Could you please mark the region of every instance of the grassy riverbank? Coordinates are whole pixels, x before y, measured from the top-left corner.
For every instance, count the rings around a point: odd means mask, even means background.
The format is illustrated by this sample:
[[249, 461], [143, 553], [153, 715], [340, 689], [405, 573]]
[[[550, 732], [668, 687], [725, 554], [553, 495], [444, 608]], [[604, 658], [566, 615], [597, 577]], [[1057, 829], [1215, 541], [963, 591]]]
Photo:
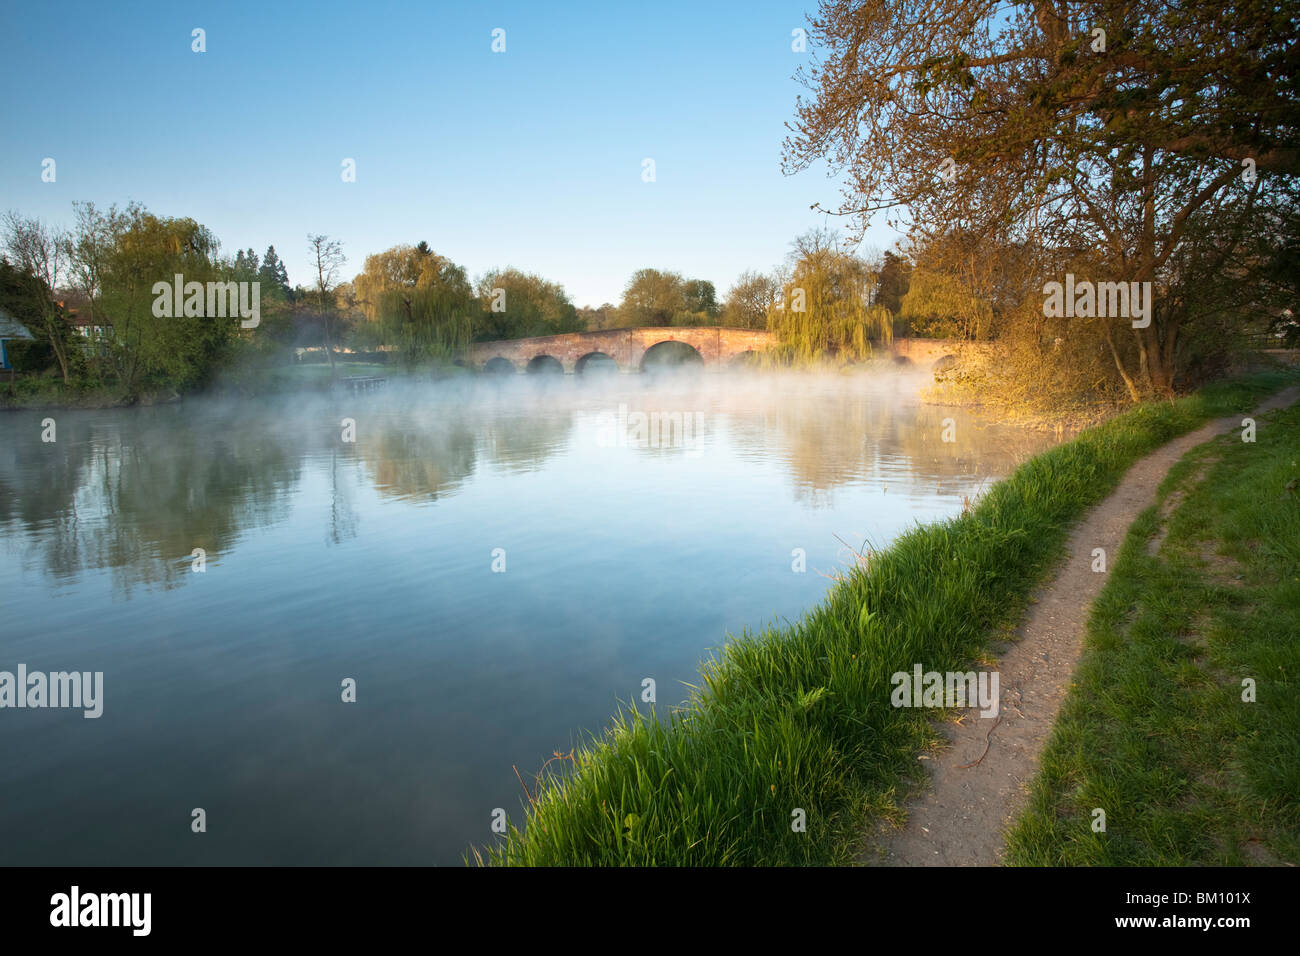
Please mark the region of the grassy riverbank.
[[180, 394], [169, 388], [131, 392], [115, 385], [97, 385], [81, 383], [64, 384], [59, 378], [27, 378], [18, 380], [11, 390], [8, 382], [0, 382], [0, 410], [21, 410], [104, 409], [143, 405], [166, 404], [180, 399]]
[[162, 404], [202, 395], [238, 395], [253, 397], [301, 392], [326, 392], [335, 384], [351, 376], [377, 376], [396, 382], [410, 381], [424, 383], [472, 375], [469, 370], [449, 364], [431, 364], [414, 370], [378, 363], [338, 362], [333, 370], [326, 363], [247, 367], [228, 371], [204, 389], [182, 393], [170, 388], [147, 389], [131, 393], [116, 385], [64, 384], [57, 378], [20, 378], [12, 392], [5, 381], [0, 380], [0, 409], [97, 409]]
[[215, 391], [227, 393], [232, 392], [247, 396], [258, 396], [299, 392], [326, 391], [349, 377], [366, 376], [381, 377], [394, 384], [406, 383], [421, 384], [465, 377], [475, 374], [468, 369], [448, 363], [430, 362], [413, 368], [394, 363], [340, 361], [332, 368], [326, 363], [302, 363], [291, 365], [240, 368], [220, 377], [214, 385]]
[[[510, 865], [617, 864], [749, 865], [842, 863], [851, 860], [867, 821], [893, 812], [901, 786], [917, 774], [916, 754], [933, 738], [933, 712], [891, 708], [889, 675], [921, 663], [926, 670], [963, 670], [983, 653], [996, 630], [1015, 624], [1033, 587], [1060, 557], [1070, 525], [1114, 487], [1128, 466], [1148, 451], [1217, 415], [1246, 413], [1264, 396], [1297, 379], [1295, 373], [1271, 372], [1206, 389], [1182, 400], [1141, 406], [1027, 462], [962, 517], [911, 531], [831, 590], [825, 601], [793, 625], [735, 637], [703, 668], [702, 681], [688, 706], [649, 720], [632, 711], [621, 714], [603, 738], [580, 750], [532, 796], [526, 824], [481, 853], [483, 862]], [[806, 832], [793, 826], [806, 817]]]
[[[1026, 865], [1234, 865], [1300, 861], [1300, 488], [1300, 408], [1294, 406], [1259, 420], [1255, 443], [1242, 442], [1240, 429], [1190, 454], [1161, 485], [1161, 501], [1134, 524], [1089, 622], [1083, 658], [1047, 749], [1029, 806], [1010, 838], [1011, 861]], [[1106, 833], [1091, 831], [1094, 808], [1106, 810]], [[1243, 701], [1245, 679], [1256, 682], [1254, 702]]]

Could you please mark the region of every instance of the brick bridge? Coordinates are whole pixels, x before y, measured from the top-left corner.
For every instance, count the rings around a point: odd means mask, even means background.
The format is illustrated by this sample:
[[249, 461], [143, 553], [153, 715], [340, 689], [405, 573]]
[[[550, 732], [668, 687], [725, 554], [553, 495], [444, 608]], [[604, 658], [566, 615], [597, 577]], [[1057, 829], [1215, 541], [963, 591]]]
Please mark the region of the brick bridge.
[[[478, 343], [471, 346], [469, 364], [476, 370], [528, 372], [557, 371], [580, 374], [588, 362], [599, 355], [610, 358], [622, 372], [641, 372], [647, 353], [667, 342], [683, 343], [695, 351], [707, 366], [724, 366], [762, 351], [776, 340], [768, 331], [710, 327], [643, 327], [639, 328], [597, 331]], [[890, 352], [894, 359], [928, 367], [942, 358], [954, 355], [971, 345], [954, 340], [902, 338], [891, 343]]]
[[978, 356], [986, 358], [993, 354], [994, 344], [985, 342], [973, 342], [956, 339], [900, 338], [894, 340], [890, 347], [893, 358], [898, 362], [933, 369], [940, 360], [947, 359], [954, 360], [967, 356]]
[[509, 371], [504, 362], [518, 372], [554, 371], [557, 364], [567, 373], [580, 373], [594, 356], [606, 356], [617, 364], [620, 371], [637, 372], [643, 370], [646, 353], [666, 342], [680, 342], [693, 349], [707, 366], [725, 365], [750, 353], [760, 353], [775, 340], [768, 331], [710, 327], [644, 327], [638, 328], [584, 332], [473, 344], [470, 351], [470, 364], [476, 369]]

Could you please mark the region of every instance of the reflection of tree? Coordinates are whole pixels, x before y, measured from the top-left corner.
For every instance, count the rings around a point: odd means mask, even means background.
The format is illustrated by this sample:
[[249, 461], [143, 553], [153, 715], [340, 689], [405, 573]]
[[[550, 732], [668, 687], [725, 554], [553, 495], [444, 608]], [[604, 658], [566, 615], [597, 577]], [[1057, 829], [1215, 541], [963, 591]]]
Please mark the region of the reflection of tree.
[[894, 427], [899, 408], [892, 402], [871, 403], [858, 398], [851, 400], [844, 396], [807, 396], [793, 391], [758, 407], [744, 405], [729, 410], [730, 428], [740, 449], [768, 454], [775, 436], [779, 439], [798, 485], [811, 492], [822, 492], [871, 471], [880, 452], [880, 439]]
[[423, 427], [409, 420], [386, 421], [376, 426], [378, 431], [358, 447], [371, 473], [374, 485], [383, 494], [401, 497], [420, 497], [432, 499], [454, 492], [474, 470], [476, 437], [463, 421], [444, 419]]
[[519, 472], [537, 470], [566, 443], [573, 426], [573, 410], [567, 408], [560, 410], [554, 409], [545, 414], [519, 414], [482, 420], [479, 433], [483, 435], [485, 455], [494, 463], [510, 471]]
[[535, 471], [564, 445], [573, 424], [573, 411], [570, 407], [525, 405], [488, 402], [483, 404], [440, 404], [433, 408], [386, 417], [373, 425], [374, 435], [358, 447], [380, 493], [434, 499], [453, 492], [473, 473], [480, 453], [490, 462], [511, 471]]
[[[851, 386], [847, 388], [812, 388], [802, 391], [784, 390], [770, 400], [754, 402], [754, 395], [741, 390], [730, 392], [723, 408], [730, 418], [729, 431], [742, 453], [767, 454], [775, 434], [779, 439], [801, 492], [820, 498], [836, 486], [858, 479], [898, 483], [899, 492], [930, 493], [945, 479], [975, 480], [990, 475], [1008, 474], [1016, 464], [1049, 444], [1047, 437], [1018, 428], [1000, 426], [962, 409], [925, 405], [890, 391]], [[953, 419], [956, 441], [943, 442], [944, 419]]]
[[[614, 381], [596, 393], [494, 386], [490, 390], [412, 389], [355, 412], [364, 423], [359, 444], [340, 447], [337, 427], [313, 429], [308, 424], [340, 421], [335, 409], [193, 402], [184, 406], [103, 413], [57, 412], [58, 442], [41, 443], [40, 415], [17, 414], [6, 422], [6, 441], [0, 444], [0, 524], [17, 526], [21, 533], [2, 538], [58, 581], [98, 568], [111, 569], [116, 587], [177, 586], [189, 572], [191, 551], [203, 547], [210, 562], [234, 547], [241, 533], [285, 518], [307, 459], [327, 470], [326, 540], [335, 545], [358, 535], [358, 491], [368, 482], [383, 496], [435, 499], [456, 493], [482, 461], [505, 472], [534, 472], [568, 445], [577, 412], [608, 414], [625, 401], [633, 411], [705, 415], [703, 433], [691, 428], [692, 440], [729, 441], [741, 459], [766, 460], [776, 457], [789, 464], [799, 497], [822, 498], [846, 482], [887, 481], [889, 493], [961, 493], [988, 475], [1002, 475], [1049, 442], [1047, 437], [1012, 427], [989, 426], [962, 410], [920, 405], [909, 395], [883, 387], [815, 378], [787, 381], [761, 376], [653, 380], [639, 375], [636, 381]], [[956, 442], [942, 442], [943, 419], [955, 419]], [[680, 456], [680, 447], [641, 449], [642, 455]]]
[[354, 507], [352, 492], [352, 478], [340, 484], [339, 475], [338, 449], [332, 449], [330, 469], [330, 520], [327, 532], [327, 543], [337, 545], [356, 536], [359, 520]]
[[69, 579], [88, 569], [112, 569], [115, 586], [128, 592], [135, 585], [175, 587], [190, 573], [192, 550], [203, 547], [209, 563], [234, 546], [241, 532], [284, 519], [309, 455], [326, 470], [326, 541], [336, 545], [358, 535], [357, 488], [370, 481], [382, 495], [435, 498], [455, 492], [475, 469], [477, 455], [513, 470], [535, 470], [565, 442], [572, 426], [572, 410], [560, 404], [542, 410], [513, 396], [509, 403], [461, 403], [424, 392], [425, 402], [392, 414], [376, 414], [358, 445], [339, 448], [337, 430], [301, 427], [305, 422], [333, 416], [332, 411], [196, 402], [177, 407], [132, 409], [109, 413], [57, 412], [57, 442], [41, 443], [39, 417], [17, 419], [0, 449], [0, 523], [17, 523], [25, 533], [5, 540], [19, 543], [55, 579]]
[[0, 519], [21, 522], [50, 576], [63, 579], [92, 568], [112, 568], [115, 586], [128, 590], [135, 584], [175, 586], [189, 570], [192, 549], [204, 548], [209, 561], [231, 547], [242, 531], [278, 520], [287, 513], [287, 492], [298, 482], [301, 453], [292, 447], [271, 416], [240, 417], [233, 408], [193, 408], [139, 409], [109, 417], [59, 412], [58, 442], [41, 444], [38, 429], [31, 429], [31, 437], [10, 441], [0, 452]]

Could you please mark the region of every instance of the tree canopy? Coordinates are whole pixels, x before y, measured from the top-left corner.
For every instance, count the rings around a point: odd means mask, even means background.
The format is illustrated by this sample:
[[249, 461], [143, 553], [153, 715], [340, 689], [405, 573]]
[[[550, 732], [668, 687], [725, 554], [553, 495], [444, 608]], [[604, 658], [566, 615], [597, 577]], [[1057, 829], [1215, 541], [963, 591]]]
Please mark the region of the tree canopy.
[[802, 77], [816, 95], [801, 104], [784, 153], [788, 172], [828, 159], [846, 180], [845, 198], [837, 210], [862, 228], [880, 211], [923, 242], [956, 229], [975, 237], [989, 250], [1028, 245], [1042, 252], [1037, 268], [1026, 273], [1024, 297], [1066, 270], [1086, 271], [1095, 280], [1151, 282], [1157, 286], [1157, 312], [1150, 327], [1132, 330], [1132, 349], [1114, 342], [1124, 323], [1100, 319], [1119, 373], [1144, 388], [1165, 392], [1172, 385], [1181, 329], [1188, 318], [1167, 295], [1173, 261], [1202, 218], [1233, 223], [1221, 248], [1228, 260], [1257, 217], [1262, 193], [1296, 173], [1300, 131], [1295, 10], [1290, 4], [1253, 0], [1230, 5], [1204, 0], [1107, 2], [951, 0], [823, 0], [810, 32], [826, 55]]

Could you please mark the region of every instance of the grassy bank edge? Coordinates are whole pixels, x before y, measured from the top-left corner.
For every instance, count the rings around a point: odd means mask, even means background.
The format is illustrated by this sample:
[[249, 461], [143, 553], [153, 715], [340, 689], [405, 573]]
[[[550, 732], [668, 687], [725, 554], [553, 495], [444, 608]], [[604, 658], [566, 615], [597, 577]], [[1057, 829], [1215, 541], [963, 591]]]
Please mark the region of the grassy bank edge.
[[0, 380], [0, 411], [18, 411], [99, 410], [173, 403], [182, 400], [180, 393], [166, 388], [132, 393], [115, 386], [85, 385], [64, 385], [53, 380], [42, 382], [38, 388], [10, 391], [7, 381]]
[[465, 377], [472, 374], [468, 369], [452, 365], [431, 364], [414, 369], [373, 363], [340, 362], [333, 371], [326, 363], [256, 367], [227, 372], [205, 387], [179, 391], [168, 386], [129, 392], [115, 385], [64, 384], [58, 380], [26, 381], [21, 388], [11, 392], [7, 381], [0, 377], [0, 410], [77, 410], [121, 408], [175, 403], [192, 399], [237, 397], [254, 398], [301, 393], [325, 393], [337, 382], [350, 376], [377, 376], [399, 383], [405, 382], [426, 383]]
[[563, 772], [549, 775], [529, 798], [524, 829], [511, 824], [503, 840], [473, 855], [480, 862], [498, 865], [819, 865], [851, 862], [869, 821], [895, 813], [901, 791], [918, 777], [916, 754], [934, 739], [933, 713], [889, 706], [890, 675], [919, 663], [927, 670], [963, 670], [987, 651], [993, 634], [1015, 625], [1034, 587], [1061, 558], [1070, 526], [1114, 488], [1129, 465], [1153, 449], [1219, 415], [1245, 415], [1265, 396], [1298, 379], [1293, 371], [1275, 371], [1217, 384], [1179, 400], [1142, 405], [1026, 462], [959, 519], [914, 528], [830, 590], [825, 600], [794, 624], [738, 636], [702, 666], [701, 684], [684, 707], [648, 717], [628, 708], [617, 715], [604, 735], [577, 749]]

